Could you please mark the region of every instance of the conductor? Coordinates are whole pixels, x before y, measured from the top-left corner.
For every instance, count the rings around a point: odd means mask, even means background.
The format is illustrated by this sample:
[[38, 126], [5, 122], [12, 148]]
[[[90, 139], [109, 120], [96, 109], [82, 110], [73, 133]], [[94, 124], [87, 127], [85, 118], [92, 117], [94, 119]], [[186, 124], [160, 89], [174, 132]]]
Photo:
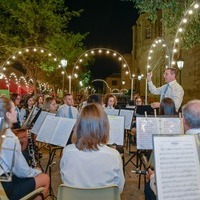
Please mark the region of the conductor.
[[[163, 76], [165, 80], [166, 84], [163, 85], [163, 86], [156, 88], [152, 81], [152, 72], [151, 72], [147, 74], [147, 78], [149, 90], [152, 94], [159, 95], [160, 95], [160, 101], [164, 98], [167, 97], [171, 98], [174, 102], [175, 103], [176, 111], [178, 112], [183, 100], [184, 91], [182, 87], [176, 80], [177, 72], [175, 68], [166, 68], [164, 72]], [[160, 102], [156, 102], [155, 102], [151, 104], [152, 108], [159, 108], [160, 106]]]

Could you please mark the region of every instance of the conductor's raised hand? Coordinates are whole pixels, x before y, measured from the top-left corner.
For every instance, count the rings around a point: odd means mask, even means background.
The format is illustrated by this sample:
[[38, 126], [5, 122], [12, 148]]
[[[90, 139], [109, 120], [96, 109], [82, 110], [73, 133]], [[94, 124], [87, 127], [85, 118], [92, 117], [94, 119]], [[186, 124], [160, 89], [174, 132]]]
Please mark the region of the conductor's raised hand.
[[147, 73], [147, 80], [148, 82], [152, 81], [152, 72], [148, 72], [150, 73]]

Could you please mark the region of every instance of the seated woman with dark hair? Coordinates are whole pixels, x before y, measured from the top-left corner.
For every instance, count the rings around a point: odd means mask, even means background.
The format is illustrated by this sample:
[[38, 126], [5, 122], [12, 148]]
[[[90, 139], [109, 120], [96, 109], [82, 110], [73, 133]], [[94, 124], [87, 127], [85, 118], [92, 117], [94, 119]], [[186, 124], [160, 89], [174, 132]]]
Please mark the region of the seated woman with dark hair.
[[[49, 177], [47, 174], [43, 174], [40, 169], [36, 169], [29, 167], [23, 155], [22, 154], [21, 147], [20, 143], [18, 139], [12, 131], [10, 127], [17, 121], [17, 115], [14, 104], [12, 101], [5, 97], [0, 97], [0, 112], [3, 116], [5, 120], [5, 124], [1, 132], [1, 135], [5, 135], [7, 137], [3, 141], [0, 156], [3, 164], [0, 169], [0, 175], [3, 175], [5, 173], [10, 173], [12, 162], [14, 165], [12, 169], [13, 176], [11, 182], [1, 182], [2, 185], [9, 199], [14, 200], [19, 199], [36, 189], [40, 187], [44, 187], [44, 191], [43, 193], [46, 197], [48, 192], [49, 186]], [[14, 150], [14, 162], [13, 161], [13, 154], [10, 150]]]
[[178, 113], [176, 111], [175, 105], [174, 101], [170, 98], [166, 97], [167, 98], [163, 98], [160, 104], [159, 113], [159, 115], [177, 115]]
[[109, 137], [109, 125], [108, 118], [101, 106], [95, 103], [90, 103], [84, 107], [78, 117], [72, 139], [73, 144], [68, 145], [64, 149], [63, 154], [60, 165], [61, 171], [61, 177], [64, 184], [71, 186], [83, 188], [94, 188], [106, 186], [115, 185], [119, 187], [120, 192], [122, 192], [124, 185], [124, 180], [125, 182], [123, 171], [122, 160], [120, 155], [117, 150], [111, 148], [106, 145]]

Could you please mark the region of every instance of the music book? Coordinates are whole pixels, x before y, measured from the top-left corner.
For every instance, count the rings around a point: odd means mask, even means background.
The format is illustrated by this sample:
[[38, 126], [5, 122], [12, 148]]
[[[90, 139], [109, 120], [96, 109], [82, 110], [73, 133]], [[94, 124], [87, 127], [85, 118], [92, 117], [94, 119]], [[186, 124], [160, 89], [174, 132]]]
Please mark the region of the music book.
[[69, 138], [73, 128], [76, 121], [76, 119], [72, 119], [60, 117], [49, 115], [47, 115], [44, 120], [37, 134], [36, 140], [42, 142], [59, 146], [64, 147], [65, 147]]
[[48, 112], [44, 111], [41, 111], [40, 115], [39, 116], [36, 121], [31, 130], [31, 132], [37, 135], [37, 134], [39, 131], [39, 130], [43, 123], [47, 115], [55, 116], [55, 114], [53, 113]]
[[160, 200], [195, 200], [200, 199], [200, 164], [198, 156], [197, 144], [195, 140], [195, 135], [184, 135], [180, 136], [176, 135], [158, 135], [154, 135], [153, 138], [154, 153], [155, 169], [156, 180], [157, 194], [157, 199]]
[[123, 145], [124, 143], [124, 123], [125, 121], [124, 116], [120, 116], [108, 115], [109, 124], [110, 128], [109, 135], [109, 139], [108, 144], [110, 144]]
[[182, 134], [184, 133], [183, 126], [183, 122], [182, 118], [174, 117], [137, 117], [136, 120], [137, 128], [136, 126], [137, 135], [136, 133], [137, 141], [137, 149], [151, 149], [153, 148], [152, 141], [152, 136], [155, 134]]

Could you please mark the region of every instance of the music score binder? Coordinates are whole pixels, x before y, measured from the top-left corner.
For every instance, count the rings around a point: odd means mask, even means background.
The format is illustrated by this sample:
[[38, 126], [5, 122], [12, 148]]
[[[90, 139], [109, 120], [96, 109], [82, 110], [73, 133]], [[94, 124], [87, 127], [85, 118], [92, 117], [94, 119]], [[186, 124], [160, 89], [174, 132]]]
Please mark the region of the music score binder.
[[147, 116], [149, 117], [138, 117], [136, 118], [137, 130], [136, 138], [137, 136], [137, 149], [145, 149], [145, 150], [154, 148], [153, 147], [152, 142], [152, 136], [155, 134], [159, 135], [160, 134], [182, 134], [184, 133], [183, 128], [183, 122], [182, 118], [176, 117], [151, 117]]
[[157, 192], [157, 199], [160, 200], [169, 200], [167, 199], [174, 200], [178, 199], [185, 200], [195, 200], [200, 199], [200, 164], [198, 156], [198, 151], [197, 142], [195, 139], [197, 135], [154, 135], [153, 138], [154, 155], [155, 167], [156, 182]]
[[76, 119], [72, 119], [60, 117], [49, 115], [47, 115], [44, 120], [37, 134], [36, 140], [42, 142], [59, 146], [64, 147], [65, 147], [72, 131], [75, 123], [76, 121]]

